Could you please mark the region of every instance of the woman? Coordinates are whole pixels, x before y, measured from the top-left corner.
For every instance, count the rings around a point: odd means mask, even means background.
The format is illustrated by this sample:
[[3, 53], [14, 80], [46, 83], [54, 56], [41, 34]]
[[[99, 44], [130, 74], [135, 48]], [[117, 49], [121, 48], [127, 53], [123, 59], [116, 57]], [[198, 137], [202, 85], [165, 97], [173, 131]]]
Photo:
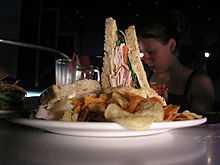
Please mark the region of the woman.
[[214, 91], [212, 83], [210, 79], [206, 73], [197, 71], [192, 69], [185, 66], [179, 61], [178, 56], [179, 52], [178, 51], [180, 39], [178, 34], [180, 34], [182, 26], [170, 17], [164, 17], [163, 15], [162, 19], [158, 19], [154, 18], [152, 22], [147, 22], [146, 26], [141, 26], [139, 37], [139, 44], [141, 52], [144, 53], [143, 62], [148, 65], [148, 67], [152, 72], [151, 76], [148, 75], [150, 82], [154, 82], [158, 84], [162, 84], [163, 88], [161, 89], [167, 89], [163, 87], [166, 86], [168, 90], [168, 96], [167, 100], [168, 104], [173, 104], [181, 106], [181, 110], [189, 110], [196, 113], [202, 114], [208, 111], [212, 111], [213, 107], [214, 97]]

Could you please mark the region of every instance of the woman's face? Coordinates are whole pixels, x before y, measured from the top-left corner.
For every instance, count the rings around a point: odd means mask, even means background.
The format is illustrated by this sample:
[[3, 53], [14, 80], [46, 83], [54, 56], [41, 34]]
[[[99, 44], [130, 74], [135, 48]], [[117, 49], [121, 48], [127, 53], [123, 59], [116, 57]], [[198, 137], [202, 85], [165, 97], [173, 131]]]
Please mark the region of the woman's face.
[[172, 63], [173, 56], [172, 52], [174, 51], [176, 44], [175, 40], [174, 39], [170, 39], [166, 44], [161, 43], [159, 40], [151, 38], [147, 39], [141, 39], [139, 42], [140, 51], [145, 54], [144, 55], [143, 60], [144, 64], [148, 64], [149, 68], [154, 72], [165, 72], [168, 70]]

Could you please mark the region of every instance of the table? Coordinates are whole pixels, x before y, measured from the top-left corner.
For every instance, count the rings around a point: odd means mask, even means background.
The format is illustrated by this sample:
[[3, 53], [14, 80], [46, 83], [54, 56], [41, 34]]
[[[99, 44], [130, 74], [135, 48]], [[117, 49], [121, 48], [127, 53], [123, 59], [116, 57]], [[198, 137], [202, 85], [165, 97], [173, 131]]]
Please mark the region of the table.
[[199, 126], [188, 128], [183, 128], [169, 131], [164, 133], [147, 136], [137, 137], [115, 138], [76, 137], [51, 133], [43, 131], [38, 129], [11, 123], [4, 119], [0, 119], [0, 165], [7, 165], [71, 165], [75, 164], [80, 165], [189, 165], [214, 165], [220, 164], [220, 158], [219, 153], [220, 149], [220, 124], [206, 124]]

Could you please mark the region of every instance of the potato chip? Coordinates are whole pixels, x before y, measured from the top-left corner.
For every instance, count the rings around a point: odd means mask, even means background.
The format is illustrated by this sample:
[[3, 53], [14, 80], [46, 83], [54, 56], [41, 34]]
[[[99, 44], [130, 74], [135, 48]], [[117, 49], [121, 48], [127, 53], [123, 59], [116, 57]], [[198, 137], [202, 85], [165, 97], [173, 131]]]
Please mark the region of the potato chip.
[[172, 121], [176, 119], [174, 118], [176, 118], [178, 114], [177, 114], [180, 107], [180, 106], [175, 105], [171, 104], [170, 104], [165, 107], [164, 108], [164, 120]]
[[132, 116], [132, 114], [123, 110], [121, 107], [116, 104], [109, 104], [104, 113], [104, 115], [107, 120], [111, 120], [116, 118], [127, 117]]
[[202, 118], [202, 115], [198, 115], [189, 111], [185, 111], [181, 113], [178, 113], [175, 119], [174, 118], [175, 121], [190, 120], [198, 119]]
[[153, 118], [149, 118], [148, 116], [131, 116], [127, 117], [115, 118], [112, 120], [118, 123], [122, 126], [128, 129], [137, 130], [143, 130], [147, 128], [149, 128], [153, 121]]
[[134, 116], [148, 116], [146, 117], [153, 119], [151, 120], [155, 122], [162, 121], [164, 118], [164, 111], [160, 103], [154, 103], [142, 102], [139, 106], [139, 111], [138, 111], [134, 113]]
[[203, 117], [202, 115], [198, 115], [195, 113], [191, 112], [187, 110], [182, 113], [185, 115], [191, 116], [195, 119], [199, 119]]
[[120, 104], [120, 108], [121, 106], [124, 110], [125, 109], [128, 107], [129, 103], [127, 99], [119, 93], [117, 92], [113, 92], [112, 95], [112, 101], [118, 104], [119, 106]]
[[63, 121], [72, 121], [76, 122], [78, 118], [79, 114], [79, 113], [74, 110], [75, 111], [73, 111], [67, 110], [69, 111], [65, 111], [61, 119]]
[[164, 116], [164, 112], [162, 107], [161, 104], [157, 103], [155, 104], [151, 104], [147, 102], [144, 102], [146, 103], [141, 105], [143, 106], [140, 111], [134, 113], [130, 113], [122, 109], [119, 105], [115, 104], [110, 104], [105, 111], [105, 113], [104, 114], [106, 119], [112, 121], [116, 122], [128, 129], [138, 130], [142, 130], [146, 128], [149, 128], [152, 123], [152, 122], [161, 121], [162, 121]]
[[63, 121], [72, 121], [72, 111], [65, 111], [62, 118], [60, 119]]
[[128, 95], [129, 101], [129, 107], [126, 109], [125, 110], [132, 113], [136, 111], [136, 108], [141, 101], [145, 99], [145, 98], [142, 97], [137, 95]]
[[132, 95], [136, 95], [140, 96], [144, 98], [147, 98], [146, 91], [146, 89], [142, 88], [138, 89], [130, 87], [120, 87], [116, 88], [112, 89], [112, 90], [117, 92], [123, 95], [127, 95], [131, 94]]

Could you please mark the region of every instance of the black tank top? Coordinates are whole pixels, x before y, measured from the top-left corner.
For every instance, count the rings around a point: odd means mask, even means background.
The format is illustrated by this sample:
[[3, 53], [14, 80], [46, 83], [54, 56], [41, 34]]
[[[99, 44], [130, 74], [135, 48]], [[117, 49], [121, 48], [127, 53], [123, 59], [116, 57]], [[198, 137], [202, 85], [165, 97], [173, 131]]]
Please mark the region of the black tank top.
[[192, 81], [193, 78], [196, 73], [197, 75], [197, 72], [195, 71], [193, 71], [188, 78], [186, 82], [184, 91], [183, 95], [179, 95], [173, 94], [168, 92], [168, 104], [171, 104], [180, 105], [180, 109], [179, 111], [181, 112], [185, 110], [190, 110], [191, 108], [191, 106], [187, 99], [187, 97]]
[[169, 89], [168, 92], [168, 99], [167, 104], [169, 104], [180, 105], [180, 109], [179, 112], [181, 112], [185, 110], [190, 110], [191, 108], [190, 104], [187, 100], [187, 96], [192, 82], [192, 80], [194, 76], [197, 72], [195, 71], [193, 71], [188, 78], [185, 85], [184, 93], [181, 95], [180, 95], [169, 93]]

